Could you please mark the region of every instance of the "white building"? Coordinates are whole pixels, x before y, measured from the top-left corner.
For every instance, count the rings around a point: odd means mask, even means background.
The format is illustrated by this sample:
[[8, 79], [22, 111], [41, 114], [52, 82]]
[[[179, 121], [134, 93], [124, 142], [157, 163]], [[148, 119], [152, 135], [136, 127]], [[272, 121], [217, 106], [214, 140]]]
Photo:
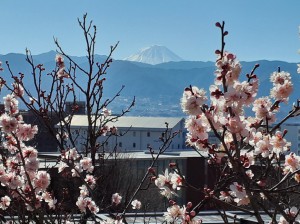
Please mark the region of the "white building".
[[[105, 151], [113, 151], [117, 145], [118, 150], [127, 151], [146, 151], [149, 145], [152, 147], [154, 151], [158, 150], [162, 143], [159, 139], [163, 136], [166, 129], [166, 123], [168, 123], [169, 132], [175, 132], [180, 131], [177, 136], [173, 140], [168, 150], [169, 151], [177, 151], [185, 148], [184, 120], [183, 118], [163, 117], [140, 117], [122, 116], [115, 122], [107, 125], [117, 127], [119, 136], [111, 136], [107, 141], [107, 137], [100, 137], [98, 140], [99, 143], [105, 142]], [[86, 140], [86, 135], [88, 128], [87, 115], [74, 115], [70, 127], [73, 137], [78, 136], [75, 140], [75, 144], [78, 150], [80, 151], [84, 149]]]

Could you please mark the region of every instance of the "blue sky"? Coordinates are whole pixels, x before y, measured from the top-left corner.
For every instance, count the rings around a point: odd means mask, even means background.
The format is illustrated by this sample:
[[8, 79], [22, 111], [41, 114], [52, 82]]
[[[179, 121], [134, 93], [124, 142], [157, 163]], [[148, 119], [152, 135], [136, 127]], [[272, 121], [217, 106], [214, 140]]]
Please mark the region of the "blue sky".
[[96, 54], [107, 54], [110, 45], [120, 41], [119, 46], [114, 55], [115, 59], [122, 59], [136, 52], [140, 49], [155, 44], [164, 45], [186, 60], [199, 60], [206, 61], [215, 59], [214, 50], [220, 46], [219, 30], [214, 26], [215, 22], [224, 20], [229, 34], [226, 40], [226, 49], [237, 54], [238, 58], [246, 61], [263, 59], [274, 60], [282, 60], [296, 62], [300, 61], [298, 50], [300, 46], [299, 32], [300, 18], [299, 12], [300, 6], [300, 1], [266, 0], [230, 0], [226, 1], [222, 0], [153, 0], [149, 1], [143, 0], [54, 0], [49, 1], [33, 0], [1, 0], [0, 4], [1, 8], [0, 18], [1, 22], [0, 49], [0, 54], [6, 54], [10, 52], [24, 53], [26, 47], [30, 49], [34, 55], [56, 49], [52, 37], [57, 37], [64, 49], [71, 55], [85, 55], [85, 49], [81, 31], [77, 23], [77, 18], [81, 18], [84, 13], [88, 13], [88, 18], [93, 20], [98, 29], [98, 36]]

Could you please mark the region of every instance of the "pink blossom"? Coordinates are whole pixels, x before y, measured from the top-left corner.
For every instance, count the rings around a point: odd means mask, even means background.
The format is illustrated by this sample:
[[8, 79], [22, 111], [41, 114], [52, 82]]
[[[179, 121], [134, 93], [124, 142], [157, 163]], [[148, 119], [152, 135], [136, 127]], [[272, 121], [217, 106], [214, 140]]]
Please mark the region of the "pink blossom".
[[10, 115], [15, 115], [19, 112], [18, 105], [18, 100], [13, 96], [15, 95], [10, 95], [8, 94], [7, 96], [3, 97], [5, 109]]
[[228, 193], [230, 193], [233, 198], [234, 196], [234, 202], [236, 202], [238, 206], [242, 205], [246, 205], [250, 203], [250, 201], [244, 187], [240, 185], [236, 182], [234, 182], [230, 187], [231, 191]]
[[64, 158], [66, 158], [68, 160], [77, 160], [79, 157], [78, 153], [76, 149], [77, 148], [73, 148], [71, 149], [70, 149], [64, 153]]
[[18, 97], [22, 97], [24, 94], [24, 90], [23, 86], [19, 83], [14, 83], [13, 85], [14, 91], [13, 89], [14, 96]]
[[2, 197], [1, 196], [0, 209], [5, 210], [9, 207], [11, 201], [10, 197], [6, 196]]
[[117, 193], [116, 193], [112, 195], [112, 203], [116, 205], [120, 204], [122, 199], [122, 197]]
[[38, 170], [39, 166], [39, 160], [35, 158], [36, 159], [30, 158], [32, 159], [27, 158], [26, 160], [25, 158], [25, 167], [27, 172], [32, 172], [34, 176], [34, 173]]
[[250, 169], [245, 172], [247, 176], [251, 179], [252, 179], [254, 175], [251, 169]]
[[276, 153], [277, 157], [279, 157], [279, 154], [284, 152], [288, 151], [291, 145], [291, 143], [286, 141], [286, 139], [285, 139], [280, 131], [277, 131], [272, 137], [270, 141], [270, 143], [273, 147], [273, 152]]
[[185, 126], [189, 132], [189, 133], [193, 139], [198, 139], [203, 140], [208, 139], [208, 133], [210, 130], [210, 126], [205, 116], [200, 115], [196, 118], [191, 116], [186, 120]]
[[277, 85], [272, 88], [271, 91], [270, 95], [276, 100], [285, 102], [287, 101], [290, 94], [291, 94], [293, 90], [293, 86], [292, 82], [289, 81], [285, 81], [285, 83], [281, 85]]
[[291, 81], [291, 77], [289, 73], [287, 72], [282, 71], [280, 72], [275, 72], [272, 74], [270, 79], [273, 83], [273, 87], [271, 90], [271, 95], [275, 100], [282, 101], [287, 101], [289, 96], [293, 90], [293, 85]]
[[107, 117], [111, 115], [111, 110], [108, 110], [105, 106], [102, 110], [104, 117]]
[[207, 100], [206, 93], [204, 90], [205, 89], [198, 89], [198, 88], [194, 86], [191, 88], [186, 88], [181, 99], [181, 106], [184, 112], [191, 115], [197, 115], [202, 113], [201, 108], [202, 104]]
[[36, 177], [33, 181], [34, 185], [36, 191], [41, 191], [46, 190], [47, 186], [48, 187], [50, 183], [50, 175], [45, 171], [38, 171]]
[[185, 217], [185, 211], [186, 211], [185, 207], [181, 208], [179, 205], [175, 204], [167, 209], [167, 212], [164, 213], [165, 221], [168, 223], [177, 223], [177, 221], [180, 221], [180, 223], [184, 223]]
[[55, 62], [58, 63], [59, 66], [61, 64], [64, 63], [64, 59], [62, 55], [60, 54], [56, 54], [55, 58]]
[[87, 203], [89, 209], [93, 214], [97, 214], [99, 211], [99, 209], [95, 202], [91, 200], [90, 199]]
[[92, 163], [92, 159], [87, 157], [83, 157], [80, 161], [80, 164], [83, 170], [85, 170], [89, 172], [93, 172], [94, 167], [93, 167]]
[[254, 151], [256, 155], [260, 155], [265, 158], [269, 156], [271, 152], [273, 147], [271, 143], [270, 142], [270, 138], [272, 138], [268, 135], [263, 135], [260, 140], [257, 141], [254, 147]]
[[0, 127], [2, 127], [2, 130], [6, 133], [10, 133], [16, 131], [18, 124], [18, 122], [16, 118], [8, 116], [6, 113], [5, 113], [0, 116]]
[[236, 56], [233, 54], [228, 52], [224, 52], [222, 59], [219, 58], [216, 63], [217, 70], [215, 71], [216, 77], [215, 84], [218, 85], [222, 85], [223, 83], [223, 76], [225, 79], [225, 85], [233, 85], [233, 84], [239, 77], [241, 70], [241, 65], [237, 59], [236, 61]]
[[18, 124], [18, 129], [16, 133], [17, 138], [22, 141], [28, 141], [32, 139], [33, 139], [34, 135], [36, 135], [38, 131], [38, 129], [36, 125], [33, 126], [29, 124]]
[[94, 188], [96, 185], [96, 180], [93, 175], [91, 175], [87, 174], [85, 180], [85, 182], [89, 185], [91, 189], [95, 189]]
[[227, 191], [221, 191], [220, 194], [219, 198], [221, 199], [219, 200], [222, 200], [226, 202], [227, 202], [227, 203], [232, 201], [232, 199], [230, 195]]
[[42, 195], [42, 197], [44, 200], [48, 205], [50, 209], [55, 209], [55, 205], [57, 202], [57, 200], [51, 196], [52, 195], [48, 192], [44, 192]]
[[[173, 184], [171, 180], [173, 175], [171, 172], [170, 174], [167, 168], [162, 176], [160, 173], [158, 176], [155, 180], [155, 184], [159, 189], [160, 187], [161, 192], [160, 193], [164, 196], [168, 198], [169, 198], [173, 195], [178, 195], [171, 189], [176, 189], [179, 184], [181, 185], [181, 181], [183, 180], [175, 178], [174, 177], [173, 182]], [[177, 180], [180, 180], [178, 183], [177, 184]], [[172, 187], [174, 186], [175, 188]]]
[[139, 210], [140, 209], [142, 204], [141, 203], [141, 202], [136, 199], [131, 202], [132, 208], [132, 209], [136, 209]]
[[80, 212], [84, 213], [86, 212], [87, 202], [85, 199], [86, 198], [84, 198], [80, 196], [81, 197], [78, 197], [76, 204], [80, 211]]
[[80, 191], [80, 196], [84, 197], [84, 198], [88, 196], [89, 194], [89, 192], [86, 185], [81, 185], [83, 186], [79, 187]]
[[285, 156], [285, 162], [284, 166], [285, 165], [284, 169], [285, 171], [289, 171], [293, 172], [300, 168], [300, 157], [294, 154], [295, 153], [290, 153], [290, 154]]

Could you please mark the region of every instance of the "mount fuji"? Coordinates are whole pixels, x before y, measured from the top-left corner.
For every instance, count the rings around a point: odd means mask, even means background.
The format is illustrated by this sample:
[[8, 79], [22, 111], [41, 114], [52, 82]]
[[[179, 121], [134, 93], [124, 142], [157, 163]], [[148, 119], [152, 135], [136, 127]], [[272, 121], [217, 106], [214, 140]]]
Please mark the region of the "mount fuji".
[[124, 59], [125, 60], [129, 61], [145, 63], [154, 65], [172, 61], [173, 62], [183, 61], [183, 59], [181, 58], [173, 52], [166, 47], [164, 46], [154, 45], [149, 47], [141, 49], [140, 51]]

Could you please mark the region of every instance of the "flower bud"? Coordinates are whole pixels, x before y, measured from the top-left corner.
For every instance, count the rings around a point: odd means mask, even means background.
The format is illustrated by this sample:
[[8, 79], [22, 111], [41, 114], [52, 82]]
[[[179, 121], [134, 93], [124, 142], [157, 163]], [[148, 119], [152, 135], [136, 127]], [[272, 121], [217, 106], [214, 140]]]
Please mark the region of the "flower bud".
[[221, 25], [218, 21], [216, 24], [215, 22], [215, 26], [221, 28]]
[[192, 202], [188, 202], [186, 206], [189, 210], [192, 206]]

